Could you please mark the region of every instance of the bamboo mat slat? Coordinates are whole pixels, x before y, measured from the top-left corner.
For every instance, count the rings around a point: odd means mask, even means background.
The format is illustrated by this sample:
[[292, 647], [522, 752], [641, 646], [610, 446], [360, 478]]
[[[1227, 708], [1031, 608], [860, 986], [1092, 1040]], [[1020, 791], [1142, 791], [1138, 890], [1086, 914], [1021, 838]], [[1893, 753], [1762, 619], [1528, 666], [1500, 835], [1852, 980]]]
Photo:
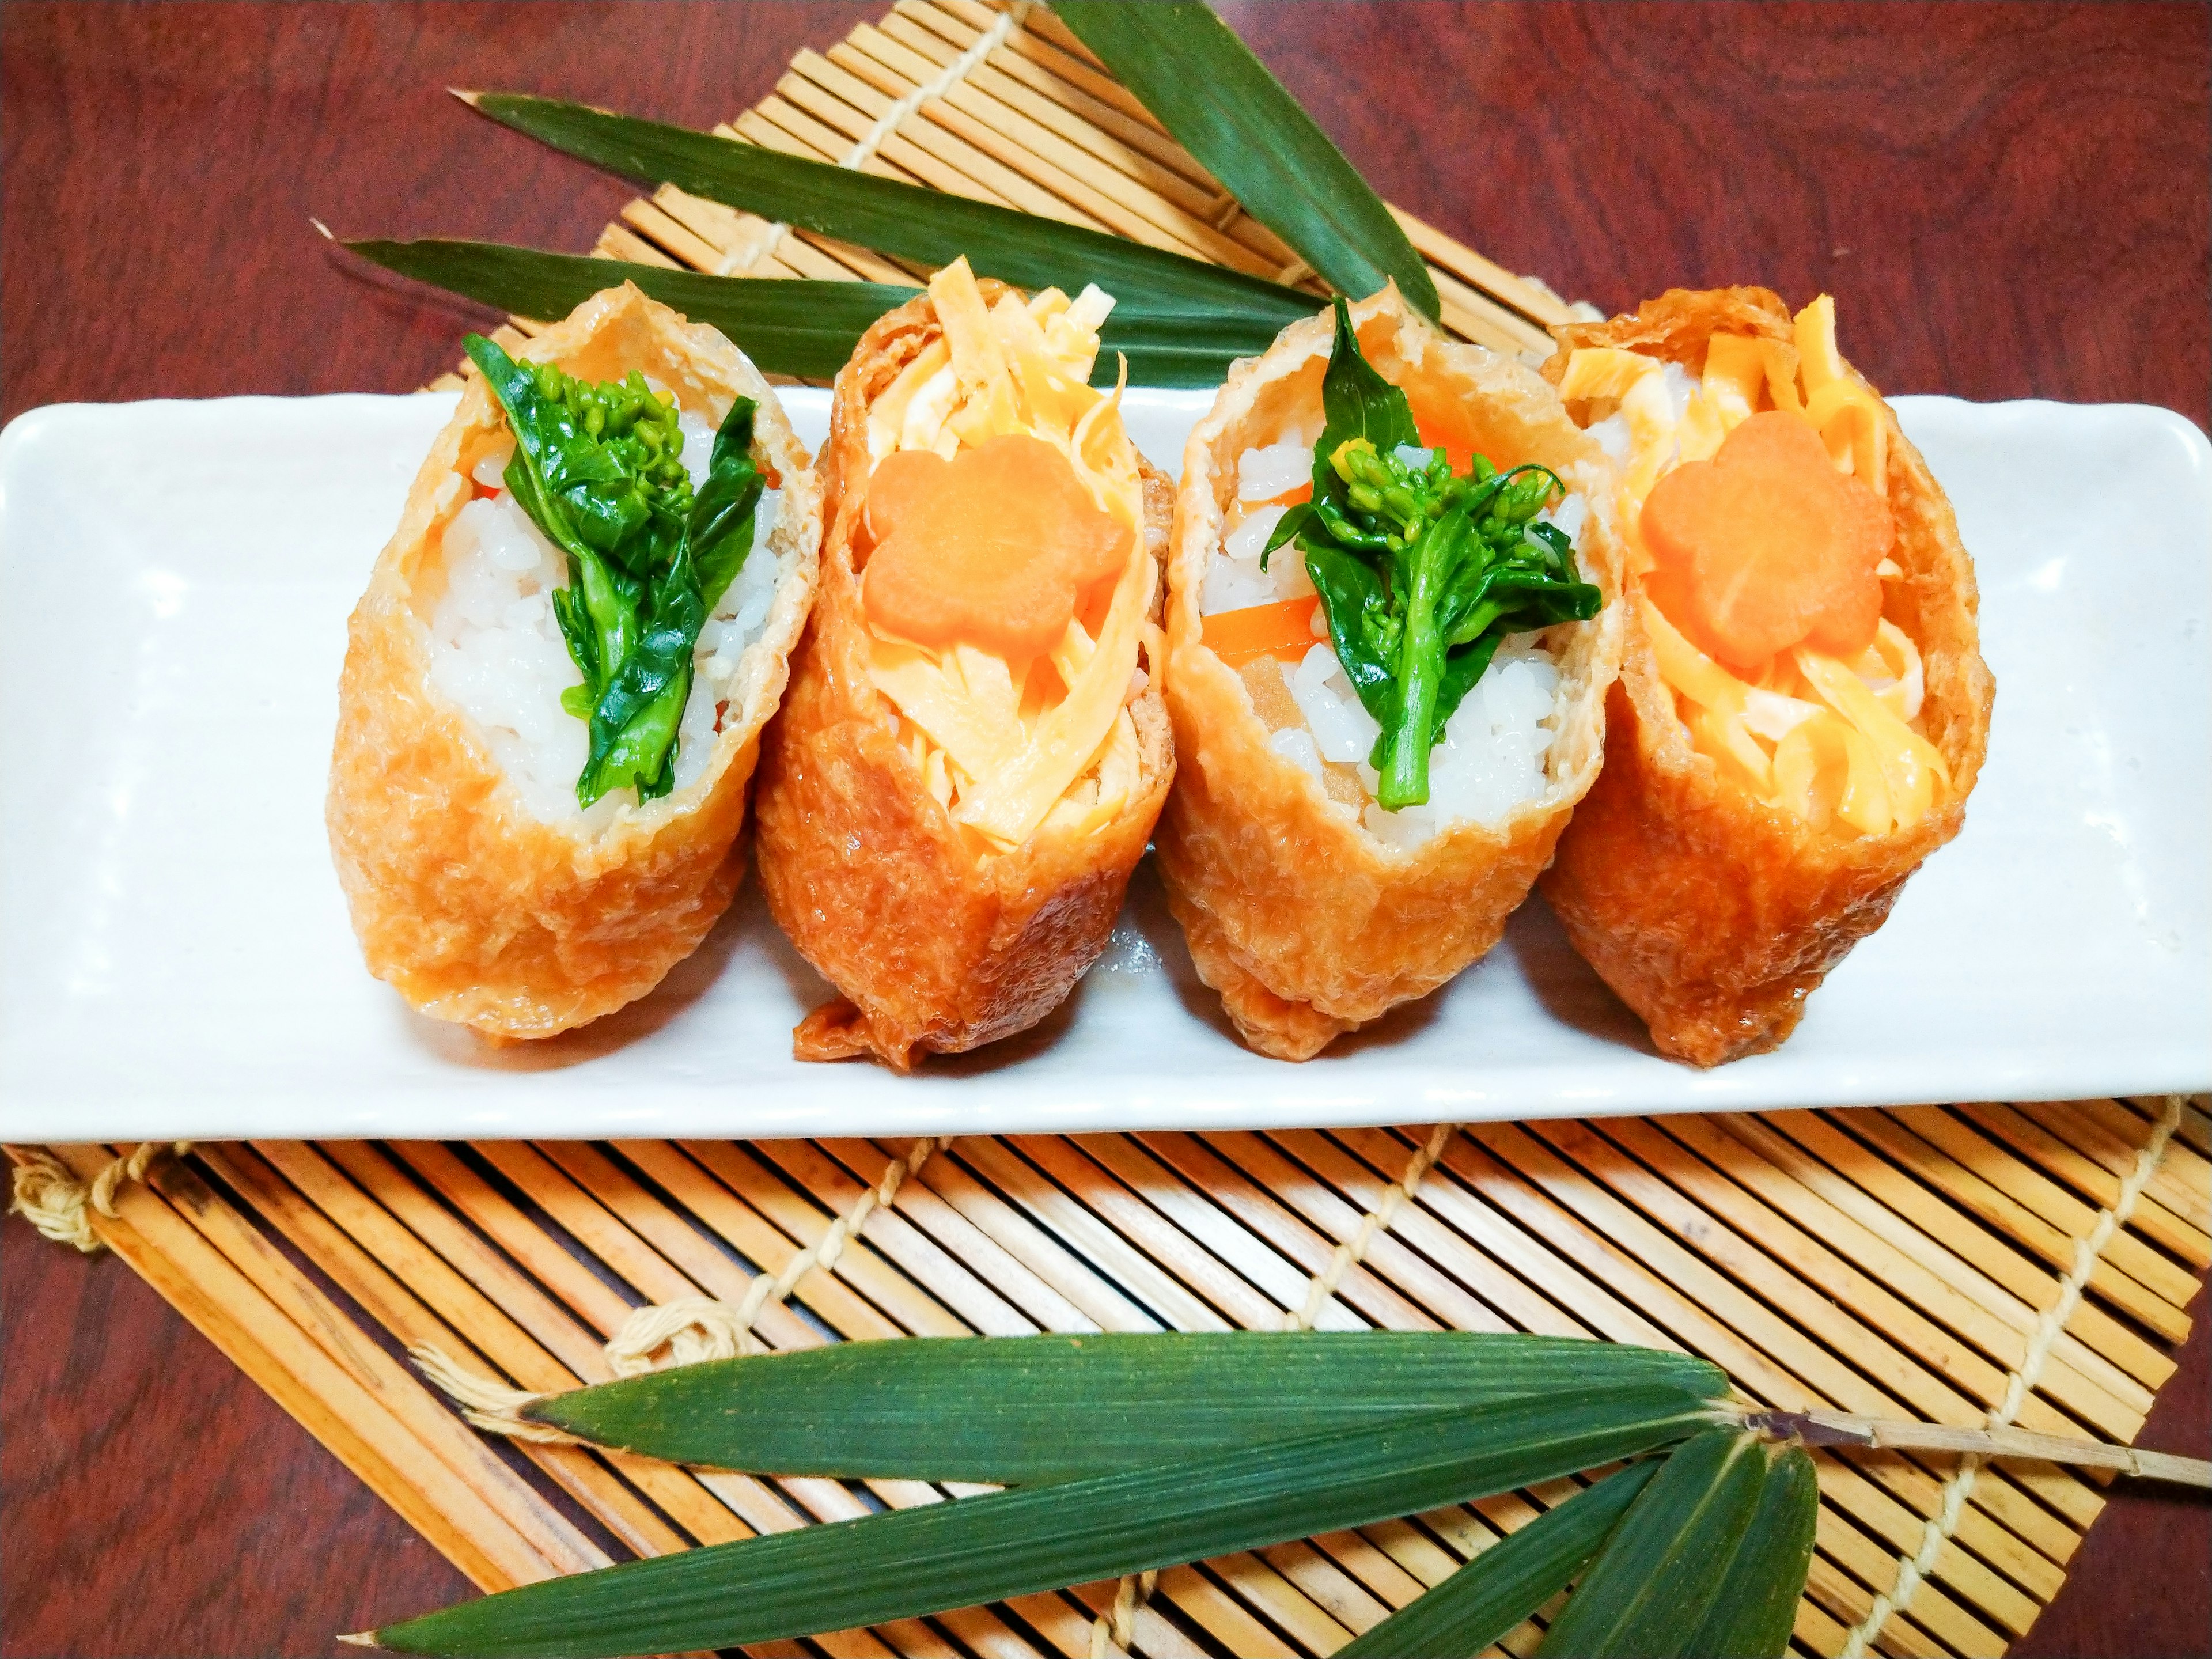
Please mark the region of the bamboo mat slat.
[[[872, 1199], [914, 1150], [894, 1142], [283, 1143], [204, 1146], [122, 1190], [97, 1234], [480, 1586], [961, 1495], [926, 1483], [753, 1478], [479, 1435], [399, 1357], [424, 1346], [529, 1390], [557, 1389], [614, 1375], [603, 1346], [639, 1304], [702, 1295], [738, 1304], [764, 1274], [778, 1285], [868, 1205], [842, 1251], [762, 1304], [752, 1336], [771, 1350], [913, 1335], [1252, 1328], [1526, 1330], [1681, 1348], [1710, 1357], [1762, 1403], [1978, 1425], [2005, 1397], [2071, 1278], [2082, 1291], [2017, 1409], [2021, 1427], [2128, 1441], [2141, 1428], [2212, 1255], [2212, 1122], [2203, 1102], [2108, 1100], [1468, 1126], [1425, 1164], [1431, 1128], [957, 1138], [928, 1155], [884, 1204]], [[902, 0], [881, 21], [795, 58], [771, 94], [721, 135], [1025, 210], [1322, 289], [1047, 11], [1030, 10], [978, 57], [1002, 10], [981, 0]], [[1896, 1659], [1998, 1654], [2033, 1625], [2103, 1502], [2100, 1479], [2055, 1466], [2012, 1462], [1983, 1469], [1948, 1537], [1929, 1534], [1956, 1466], [1935, 1453], [1820, 1452], [1817, 1552], [1794, 1631], [1796, 1652], [1835, 1656], [1916, 1554], [1933, 1565], [1871, 1645]], [[1134, 1617], [1133, 1650], [1152, 1659], [1326, 1654], [1574, 1490], [1571, 1481], [1165, 1572]], [[627, 204], [592, 250], [602, 256], [726, 274], [911, 283], [927, 269], [662, 187]], [[1115, 1588], [1106, 1583], [753, 1652], [850, 1656], [1086, 1656]], [[1436, 278], [1450, 331], [1498, 350], [1538, 358], [1576, 308], [1408, 213], [1393, 209]], [[2084, 1245], [2161, 1137], [2131, 1211], [2092, 1259]], [[128, 1147], [53, 1148], [81, 1180]], [[1549, 1608], [1497, 1650], [1532, 1652]], [[496, 337], [512, 349], [543, 325], [515, 318]]]
[[[703, 1294], [737, 1302], [760, 1273], [780, 1273], [884, 1178], [902, 1146], [839, 1139], [754, 1143], [271, 1143], [204, 1147], [123, 1192], [101, 1235], [477, 1581], [486, 1585], [943, 1498], [921, 1482], [771, 1480], [688, 1471], [627, 1456], [483, 1441], [392, 1353], [426, 1343], [526, 1389], [558, 1388], [611, 1375], [599, 1346], [641, 1303]], [[1902, 1114], [1818, 1113], [1471, 1127], [1459, 1133], [1318, 1310], [1323, 1328], [1518, 1328], [1683, 1347], [1712, 1357], [1761, 1402], [1972, 1424], [2001, 1398], [2036, 1316], [2057, 1293], [2026, 1209], [1980, 1215], [1914, 1177], [1881, 1126], [1908, 1115], [1933, 1145], [1988, 1113], [1948, 1106]], [[1414, 1129], [959, 1138], [868, 1218], [832, 1271], [811, 1272], [754, 1323], [772, 1349], [915, 1334], [1279, 1326], [1421, 1150], [1430, 1132]], [[1564, 1485], [1170, 1572], [1135, 1627], [1138, 1652], [1324, 1654], [1572, 1488]], [[1995, 1654], [2031, 1626], [2101, 1503], [2096, 1481], [2052, 1466], [2010, 1463], [1985, 1472], [1906, 1613], [1889, 1619], [1875, 1646], [1891, 1654]], [[1821, 1514], [1798, 1647], [1832, 1655], [1924, 1538], [1951, 1470], [1933, 1454], [1820, 1454]], [[2153, 1332], [2095, 1274], [2020, 1419], [2025, 1426], [2130, 1437], [2170, 1364]], [[834, 1652], [1082, 1653], [1111, 1587], [801, 1646]], [[2087, 1102], [2039, 1113], [2069, 1185], [2051, 1189], [2090, 1218], [2115, 1148], [2148, 1143], [2165, 1102]], [[2131, 1220], [2116, 1237], [2169, 1268], [2183, 1261]], [[2157, 1304], [2176, 1322], [2194, 1282], [2183, 1268]], [[57, 1149], [82, 1177], [119, 1149]], [[1967, 1263], [1963, 1246], [2025, 1295]]]

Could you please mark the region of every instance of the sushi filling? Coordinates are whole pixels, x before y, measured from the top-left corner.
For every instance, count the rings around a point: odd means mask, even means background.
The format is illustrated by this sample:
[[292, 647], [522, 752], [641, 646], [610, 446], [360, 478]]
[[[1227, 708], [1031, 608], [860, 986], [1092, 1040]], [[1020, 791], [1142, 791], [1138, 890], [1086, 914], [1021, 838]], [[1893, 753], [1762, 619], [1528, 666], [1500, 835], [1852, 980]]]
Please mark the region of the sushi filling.
[[[1558, 662], [1544, 641], [1550, 623], [1595, 616], [1600, 599], [1576, 564], [1587, 505], [1540, 467], [1500, 473], [1486, 459], [1428, 443], [1416, 429], [1405, 396], [1365, 365], [1342, 308], [1324, 396], [1324, 425], [1243, 452], [1220, 546], [1208, 560], [1200, 599], [1205, 643], [1243, 679], [1276, 752], [1316, 777], [1333, 804], [1387, 845], [1411, 850], [1457, 823], [1494, 826], [1550, 788], [1547, 762], [1557, 725]], [[1382, 406], [1364, 417], [1373, 431], [1351, 429], [1346, 406]], [[1357, 657], [1358, 677], [1346, 668], [1347, 647]]]
[[988, 305], [964, 258], [937, 272], [928, 286], [940, 328], [872, 399], [866, 417], [871, 476], [856, 548], [871, 676], [923, 787], [981, 854], [1008, 852], [1042, 829], [1085, 836], [1109, 824], [1144, 788], [1141, 747], [1131, 706], [1148, 683], [1139, 653], [1148, 637], [1156, 565], [1145, 544], [1139, 464], [1119, 416], [1120, 387], [1103, 394], [1087, 385], [1112, 300], [1093, 286], [1074, 299], [1050, 289], [1028, 299], [1009, 289]]
[[[663, 653], [683, 667], [662, 683], [656, 717], [671, 738], [642, 793], [635, 775], [585, 799], [594, 781], [594, 707], [573, 636], [560, 615], [581, 616], [582, 605], [570, 602], [577, 562], [525, 508], [512, 484], [516, 445], [510, 424], [475, 451], [469, 475], [476, 494], [446, 526], [441, 549], [446, 586], [430, 617], [432, 684], [471, 718], [530, 817], [599, 834], [628, 805], [692, 786], [704, 775], [736, 691], [743, 655], [763, 635], [783, 571], [768, 544], [777, 519], [781, 495], [761, 480], [740, 534], [726, 536], [716, 549], [720, 567], [739, 561], [712, 601], [687, 648], [679, 635]], [[673, 393], [639, 375], [635, 390], [672, 414], [669, 459], [680, 463], [684, 497], [699, 501], [714, 482], [718, 431], [698, 413], [677, 408]], [[641, 601], [650, 599], [645, 581], [631, 579]], [[723, 458], [723, 482], [737, 471]]]
[[1734, 785], [1823, 830], [1845, 836], [1882, 835], [1917, 823], [1948, 796], [1949, 775], [1921, 720], [1925, 678], [1917, 643], [1885, 611], [1904, 571], [1891, 556], [1896, 536], [1887, 506], [1887, 416], [1876, 395], [1844, 367], [1835, 341], [1833, 301], [1824, 295], [1796, 317], [1792, 341], [1716, 333], [1697, 377], [1678, 364], [1617, 347], [1580, 348], [1567, 359], [1559, 388], [1563, 402], [1622, 466], [1619, 497], [1643, 627], [1692, 746]]

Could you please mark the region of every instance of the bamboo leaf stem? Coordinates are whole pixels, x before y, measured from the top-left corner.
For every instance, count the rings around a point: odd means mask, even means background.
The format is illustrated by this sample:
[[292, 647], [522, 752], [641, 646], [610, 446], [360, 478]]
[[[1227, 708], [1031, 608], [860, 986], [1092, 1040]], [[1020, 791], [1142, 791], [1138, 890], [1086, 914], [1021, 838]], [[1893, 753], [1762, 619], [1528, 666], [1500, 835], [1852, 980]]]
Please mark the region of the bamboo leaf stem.
[[1970, 1429], [1818, 1410], [1802, 1413], [1747, 1411], [1739, 1417], [1744, 1427], [1778, 1438], [1797, 1437], [1809, 1445], [1938, 1450], [1991, 1457], [2018, 1458], [2110, 1469], [2140, 1477], [2212, 1489], [2212, 1462], [2116, 1444], [2008, 1428]]

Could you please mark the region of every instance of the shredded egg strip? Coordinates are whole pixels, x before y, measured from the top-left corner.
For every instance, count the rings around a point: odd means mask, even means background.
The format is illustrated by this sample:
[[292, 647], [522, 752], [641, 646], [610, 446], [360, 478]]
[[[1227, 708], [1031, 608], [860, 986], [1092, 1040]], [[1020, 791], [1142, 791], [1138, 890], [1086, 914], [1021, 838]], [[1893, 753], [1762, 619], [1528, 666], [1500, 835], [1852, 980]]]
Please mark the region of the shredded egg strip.
[[[1919, 728], [1925, 672], [1915, 641], [1885, 617], [1871, 647], [1850, 664], [1802, 647], [1777, 657], [1749, 684], [1699, 651], [1647, 599], [1640, 601], [1641, 620], [1694, 746], [1743, 789], [1823, 829], [1875, 836], [1918, 823], [1946, 797], [1951, 781], [1940, 755]], [[1837, 470], [1887, 494], [1887, 430], [1879, 398], [1845, 368], [1836, 343], [1833, 299], [1823, 295], [1795, 316], [1791, 342], [1720, 334], [1711, 339], [1704, 374], [1678, 412], [1661, 361], [1621, 348], [1583, 348], [1570, 356], [1559, 389], [1563, 401], [1586, 405], [1588, 422], [1620, 416], [1630, 445], [1618, 496], [1632, 569], [1641, 575], [1655, 567], [1639, 534], [1642, 503], [1659, 478], [1675, 465], [1711, 458], [1731, 429], [1765, 404], [1805, 418], [1820, 434]], [[1902, 568], [1886, 559], [1877, 570], [1886, 581], [1902, 578]]]
[[1096, 640], [1078, 617], [1045, 658], [1017, 664], [966, 643], [939, 651], [878, 635], [871, 642], [870, 679], [902, 716], [902, 738], [930, 793], [954, 818], [997, 849], [1018, 846], [1043, 825], [1079, 836], [1103, 827], [1121, 811], [1139, 781], [1140, 755], [1127, 701], [1137, 675], [1138, 647], [1156, 631], [1149, 620], [1157, 573], [1145, 542], [1139, 461], [1120, 417], [1126, 361], [1111, 394], [1087, 385], [1113, 299], [1092, 284], [1073, 300], [1051, 288], [1025, 301], [1010, 290], [988, 307], [964, 258], [935, 274], [928, 286], [942, 330], [872, 402], [866, 423], [871, 465], [899, 449], [927, 449], [945, 458], [1002, 435], [1024, 434], [1047, 441], [1063, 453], [1097, 505], [1132, 528], [1132, 548]]

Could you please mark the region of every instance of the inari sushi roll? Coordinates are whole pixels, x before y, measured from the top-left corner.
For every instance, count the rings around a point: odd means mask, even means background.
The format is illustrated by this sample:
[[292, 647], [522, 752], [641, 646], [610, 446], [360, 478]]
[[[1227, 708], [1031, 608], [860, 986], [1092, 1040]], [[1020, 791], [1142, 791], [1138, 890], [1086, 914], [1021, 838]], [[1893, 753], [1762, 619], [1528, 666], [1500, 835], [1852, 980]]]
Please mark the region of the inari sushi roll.
[[1131, 870], [1143, 853], [1174, 769], [1167, 720], [1158, 687], [1158, 574], [1171, 515], [1171, 486], [1137, 453], [1122, 424], [1119, 395], [1087, 386], [1111, 299], [1099, 292], [1023, 294], [973, 276], [964, 258], [936, 274], [926, 293], [877, 321], [837, 378], [823, 471], [826, 500], [821, 594], [763, 761], [757, 854], [769, 909], [796, 946], [841, 994], [796, 1028], [794, 1054], [811, 1060], [871, 1054], [904, 1070], [923, 1052], [959, 1053], [1032, 1025], [1057, 1006], [1107, 944]]
[[1599, 769], [1607, 691], [1617, 672], [1619, 561], [1610, 523], [1610, 465], [1534, 372], [1486, 350], [1445, 340], [1406, 307], [1394, 288], [1285, 329], [1266, 355], [1237, 365], [1186, 447], [1169, 575], [1169, 700], [1181, 770], [1156, 840], [1160, 866], [1198, 970], [1249, 1045], [1293, 1060], [1446, 981], [1493, 946]]
[[369, 968], [422, 1012], [501, 1039], [548, 1037], [641, 997], [697, 945], [732, 899], [743, 866], [738, 839], [763, 726], [777, 707], [815, 587], [821, 497], [808, 458], [761, 374], [728, 341], [625, 285], [595, 295], [511, 357], [495, 343], [471, 336], [468, 351], [480, 369], [433, 445], [350, 623], [326, 813], [334, 859]]
[[1795, 316], [1768, 290], [1670, 291], [1630, 316], [1559, 330], [1560, 349], [1545, 367], [1570, 410], [1621, 462], [1618, 512], [1629, 554], [1624, 670], [1613, 697], [1605, 770], [1564, 838], [1544, 890], [1576, 947], [1639, 1016], [1663, 1054], [1706, 1066], [1775, 1047], [1796, 1027], [1808, 996], [1856, 942], [1882, 924], [1908, 875], [1957, 831], [1984, 755], [1994, 684], [1978, 651], [1976, 580], [1946, 496], [1877, 392], [1838, 352], [1833, 302], [1823, 295]]

